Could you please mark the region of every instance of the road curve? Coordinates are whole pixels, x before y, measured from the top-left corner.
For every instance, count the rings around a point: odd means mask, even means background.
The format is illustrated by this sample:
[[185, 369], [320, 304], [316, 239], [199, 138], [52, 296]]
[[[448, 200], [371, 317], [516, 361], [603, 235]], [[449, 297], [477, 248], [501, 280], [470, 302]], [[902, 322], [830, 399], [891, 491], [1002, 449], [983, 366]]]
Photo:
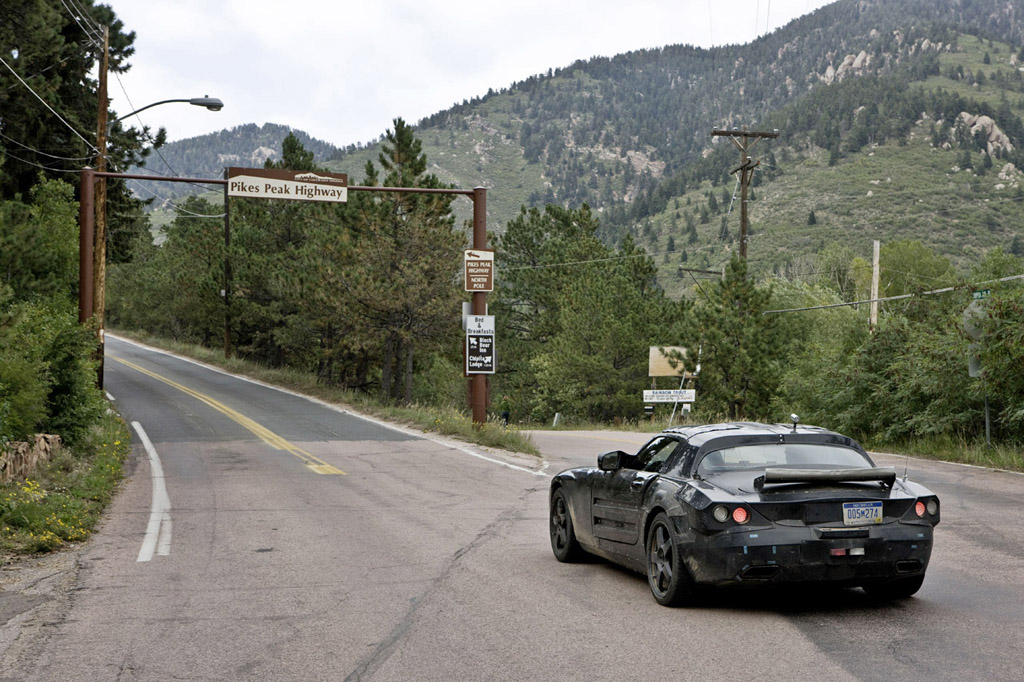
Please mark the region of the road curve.
[[[23, 628], [23, 641], [0, 659], [1, 680], [626, 680], [647, 678], [821, 680], [1019, 680], [1024, 571], [1015, 557], [1024, 540], [1020, 526], [1006, 523], [1024, 508], [1024, 476], [913, 459], [910, 475], [936, 490], [944, 502], [932, 567], [919, 597], [897, 604], [873, 604], [857, 589], [823, 595], [721, 594], [699, 608], [666, 609], [653, 602], [644, 578], [601, 562], [565, 566], [552, 559], [547, 537], [547, 485], [551, 472], [592, 461], [604, 449], [635, 449], [643, 434], [534, 432], [546, 461], [485, 451], [386, 425], [108, 336], [105, 384], [128, 422], [139, 424], [155, 450], [162, 478], [137, 431], [130, 476], [96, 537], [79, 552], [76, 586], [40, 628]], [[170, 531], [163, 535], [163, 507], [154, 521], [156, 480], [165, 484]], [[152, 532], [154, 550], [147, 559], [140, 550]]]

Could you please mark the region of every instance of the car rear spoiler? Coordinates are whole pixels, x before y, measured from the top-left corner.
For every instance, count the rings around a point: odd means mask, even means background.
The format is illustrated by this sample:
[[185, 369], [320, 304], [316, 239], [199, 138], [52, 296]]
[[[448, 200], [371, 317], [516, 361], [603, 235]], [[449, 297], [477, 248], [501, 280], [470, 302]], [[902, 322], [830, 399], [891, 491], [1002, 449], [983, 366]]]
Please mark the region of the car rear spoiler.
[[757, 491], [762, 491], [767, 484], [808, 483], [845, 482], [878, 481], [888, 488], [892, 488], [896, 479], [896, 470], [892, 467], [879, 467], [875, 468], [840, 469], [836, 470], [802, 469], [778, 469], [768, 468], [763, 475], [754, 479], [754, 486]]

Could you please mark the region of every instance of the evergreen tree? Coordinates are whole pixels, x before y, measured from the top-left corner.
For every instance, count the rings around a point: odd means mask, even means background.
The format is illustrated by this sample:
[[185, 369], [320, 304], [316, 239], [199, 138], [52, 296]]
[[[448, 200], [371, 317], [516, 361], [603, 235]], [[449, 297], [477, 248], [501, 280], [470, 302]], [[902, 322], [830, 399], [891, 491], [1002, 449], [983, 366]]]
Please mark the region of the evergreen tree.
[[727, 267], [725, 278], [713, 287], [708, 300], [699, 299], [696, 309], [702, 352], [702, 371], [697, 386], [699, 401], [696, 406], [702, 414], [730, 419], [771, 419], [771, 400], [778, 389], [783, 359], [785, 355], [784, 334], [777, 316], [763, 314], [771, 297], [771, 290], [759, 289], [748, 276], [746, 262], [734, 254]]
[[[393, 400], [412, 401], [413, 375], [416, 349], [430, 350], [447, 340], [451, 343], [458, 329], [457, 312], [462, 293], [456, 285], [466, 237], [454, 228], [451, 204], [455, 196], [380, 192], [361, 193], [346, 213], [353, 235], [350, 267], [334, 275], [352, 302], [352, 310], [361, 321], [364, 333], [379, 338], [381, 350], [380, 365], [382, 395]], [[392, 130], [386, 130], [378, 160], [384, 172], [383, 185], [389, 187], [445, 188], [436, 176], [427, 173], [427, 158], [412, 128], [398, 117]], [[377, 185], [379, 176], [371, 161], [367, 163], [365, 185]]]

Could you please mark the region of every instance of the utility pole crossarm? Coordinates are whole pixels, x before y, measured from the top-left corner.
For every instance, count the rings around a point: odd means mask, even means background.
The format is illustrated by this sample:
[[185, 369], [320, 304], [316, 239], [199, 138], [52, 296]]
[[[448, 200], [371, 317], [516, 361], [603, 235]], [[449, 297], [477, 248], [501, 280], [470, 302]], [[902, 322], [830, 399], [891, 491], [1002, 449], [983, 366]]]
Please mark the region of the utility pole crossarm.
[[713, 129], [712, 133], [713, 137], [723, 136], [728, 137], [741, 154], [741, 161], [739, 166], [730, 172], [730, 175], [740, 173], [741, 198], [740, 211], [741, 221], [740, 244], [740, 258], [747, 259], [747, 238], [748, 228], [747, 205], [747, 189], [750, 183], [753, 171], [761, 162], [752, 160], [749, 156], [750, 149], [762, 138], [779, 138], [778, 128], [771, 131], [751, 131], [744, 127], [729, 129]]
[[778, 128], [771, 131], [750, 131], [745, 129], [737, 129], [713, 129], [712, 136], [725, 136], [751, 138], [776, 138], [780, 135]]

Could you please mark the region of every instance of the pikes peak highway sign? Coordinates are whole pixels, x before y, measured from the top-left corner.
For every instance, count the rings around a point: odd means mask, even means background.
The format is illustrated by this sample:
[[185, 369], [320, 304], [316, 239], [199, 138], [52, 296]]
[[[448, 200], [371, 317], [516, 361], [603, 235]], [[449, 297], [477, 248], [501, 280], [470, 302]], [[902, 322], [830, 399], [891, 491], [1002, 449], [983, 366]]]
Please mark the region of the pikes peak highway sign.
[[276, 169], [255, 169], [231, 167], [228, 171], [228, 196], [235, 197], [283, 199], [307, 201], [336, 202], [346, 202], [348, 181], [346, 174]]

